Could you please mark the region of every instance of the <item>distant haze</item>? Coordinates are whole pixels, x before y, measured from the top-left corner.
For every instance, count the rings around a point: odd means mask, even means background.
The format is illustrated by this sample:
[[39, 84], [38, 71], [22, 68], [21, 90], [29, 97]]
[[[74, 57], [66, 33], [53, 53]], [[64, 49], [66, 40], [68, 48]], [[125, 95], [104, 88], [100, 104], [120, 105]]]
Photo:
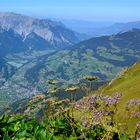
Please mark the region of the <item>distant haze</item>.
[[116, 22], [121, 22], [136, 21], [140, 20], [140, 7], [139, 9], [140, 4], [140, 0], [50, 0], [19, 0], [5, 0], [0, 2], [0, 11], [14, 12], [42, 18], [49, 18], [47, 17], [54, 18], [72, 19], [83, 20], [93, 21]]

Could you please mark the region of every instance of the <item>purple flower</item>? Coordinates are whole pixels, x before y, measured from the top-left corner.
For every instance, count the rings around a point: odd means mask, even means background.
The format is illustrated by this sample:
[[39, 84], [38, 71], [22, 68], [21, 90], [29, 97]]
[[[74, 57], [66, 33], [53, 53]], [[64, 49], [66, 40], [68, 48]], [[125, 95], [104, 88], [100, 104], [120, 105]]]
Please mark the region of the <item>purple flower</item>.
[[81, 109], [81, 105], [80, 104], [76, 104], [75, 107], [76, 109], [80, 110]]
[[83, 109], [85, 105], [83, 100], [80, 100], [76, 103], [75, 108], [75, 109], [79, 110], [83, 110]]
[[86, 134], [83, 133], [80, 137], [80, 139], [86, 139]]
[[81, 120], [82, 120], [82, 125], [84, 129], [90, 129], [91, 125], [89, 122], [87, 117], [83, 116]]
[[104, 115], [103, 111], [99, 110], [95, 110], [93, 114], [93, 117], [98, 119], [102, 117]]
[[101, 120], [104, 115], [104, 112], [101, 110], [95, 110], [93, 113], [92, 117], [92, 121], [93, 125], [98, 124], [99, 124]]
[[139, 118], [140, 116], [140, 112], [138, 111], [133, 111], [131, 114], [132, 118], [133, 117]]
[[138, 122], [136, 126], [137, 129], [140, 129], [140, 122]]
[[90, 119], [85, 118], [81, 120], [82, 122], [83, 127], [87, 129], [94, 125], [99, 124], [100, 124], [102, 119], [105, 119], [103, 118], [108, 116], [112, 117], [113, 116], [115, 111], [113, 110], [112, 112], [112, 108], [109, 108], [113, 106], [116, 110], [116, 106], [120, 99], [121, 95], [120, 93], [116, 93], [111, 96], [104, 96], [99, 94], [95, 94], [89, 97], [85, 98], [84, 99], [77, 102], [75, 106], [75, 108], [81, 111], [84, 116], [88, 114], [88, 117], [89, 115]]
[[112, 96], [106, 96], [101, 99], [105, 102], [105, 103], [107, 106], [111, 106], [115, 105], [119, 102], [121, 95], [120, 93], [117, 93]]
[[136, 106], [140, 107], [140, 100], [138, 99], [131, 99], [128, 103], [127, 105], [128, 109], [129, 109], [134, 106]]
[[84, 120], [82, 124], [83, 127], [86, 128], [88, 124], [87, 120]]

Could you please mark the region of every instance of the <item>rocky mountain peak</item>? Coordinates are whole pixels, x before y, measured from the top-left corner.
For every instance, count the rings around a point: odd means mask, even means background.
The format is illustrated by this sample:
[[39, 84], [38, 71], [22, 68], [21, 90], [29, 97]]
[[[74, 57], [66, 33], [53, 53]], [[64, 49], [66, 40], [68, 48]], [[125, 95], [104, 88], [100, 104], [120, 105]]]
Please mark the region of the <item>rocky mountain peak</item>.
[[63, 47], [67, 46], [72, 45], [78, 42], [78, 39], [73, 31], [67, 28], [60, 22], [53, 21], [48, 19], [40, 19], [34, 18], [27, 16], [22, 15], [13, 13], [0, 13], [0, 25], [2, 28], [9, 29], [11, 28], [12, 29], [22, 36], [24, 36], [24, 38], [28, 35], [33, 32], [44, 39], [48, 42], [55, 47]]

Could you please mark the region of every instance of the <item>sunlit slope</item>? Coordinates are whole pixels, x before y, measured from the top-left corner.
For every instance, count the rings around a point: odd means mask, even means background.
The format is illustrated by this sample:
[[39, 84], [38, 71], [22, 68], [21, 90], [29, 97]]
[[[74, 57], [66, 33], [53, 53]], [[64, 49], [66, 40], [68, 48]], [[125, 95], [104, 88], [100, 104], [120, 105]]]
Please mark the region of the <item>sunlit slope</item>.
[[102, 87], [97, 91], [100, 93], [102, 92], [104, 94], [112, 94], [116, 92], [120, 92], [122, 95], [121, 101], [120, 102], [118, 106], [118, 110], [117, 119], [119, 122], [125, 122], [129, 123], [129, 126], [131, 129], [135, 127], [134, 126], [136, 122], [134, 119], [129, 119], [127, 118], [131, 115], [126, 111], [126, 106], [129, 100], [133, 99], [134, 98], [140, 99], [140, 61], [139, 61], [131, 67], [125, 70], [124, 70], [123, 74], [122, 74], [115, 79], [111, 82], [103, 87]]
[[108, 94], [114, 93], [115, 92], [119, 92], [117, 91], [124, 93], [122, 94], [123, 98], [127, 99], [136, 98], [140, 98], [140, 61], [138, 62], [131, 67], [126, 70], [122, 70], [124, 71], [123, 74], [119, 74], [121, 75], [116, 78], [116, 79], [111, 81], [108, 85], [106, 85], [100, 89], [103, 93]]

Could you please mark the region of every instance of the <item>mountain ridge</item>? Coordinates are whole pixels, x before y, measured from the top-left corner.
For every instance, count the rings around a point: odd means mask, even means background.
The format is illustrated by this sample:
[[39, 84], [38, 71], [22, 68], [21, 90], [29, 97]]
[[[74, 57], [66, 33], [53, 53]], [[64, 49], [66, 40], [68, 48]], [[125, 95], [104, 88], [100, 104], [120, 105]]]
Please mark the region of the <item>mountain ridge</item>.
[[[140, 59], [140, 46], [139, 48], [140, 40], [140, 29], [135, 29], [124, 33], [120, 33], [115, 35], [98, 37], [87, 40], [79, 43], [70, 48], [66, 48], [61, 50], [47, 50], [39, 51], [37, 50], [30, 53], [25, 53], [15, 54], [11, 56], [7, 55], [6, 59], [8, 64], [10, 64], [17, 69], [12, 77], [9, 78], [0, 89], [0, 91], [3, 95], [2, 100], [6, 96], [12, 95], [10, 97], [11, 100], [9, 102], [14, 100], [15, 95], [17, 95], [17, 99], [22, 99], [35, 94], [39, 93], [43, 93], [47, 91], [52, 87], [46, 81], [53, 80], [59, 81], [59, 86], [64, 87], [71, 85], [76, 84], [83, 82], [83, 77], [87, 75], [91, 75], [98, 76], [99, 80], [96, 82], [107, 82], [111, 80], [124, 68], [133, 65], [136, 61]], [[6, 94], [9, 93], [9, 95]]]
[[6, 12], [8, 13], [0, 13], [0, 26], [5, 29], [12, 29], [15, 31], [24, 38], [26, 38], [26, 36], [33, 32], [44, 39], [49, 43], [55, 48], [59, 47], [63, 47], [70, 46], [78, 42], [79, 40], [73, 31], [69, 29], [63, 24], [60, 22], [53, 21], [48, 19], [39, 19], [26, 16], [19, 14], [14, 13], [10, 13]]

